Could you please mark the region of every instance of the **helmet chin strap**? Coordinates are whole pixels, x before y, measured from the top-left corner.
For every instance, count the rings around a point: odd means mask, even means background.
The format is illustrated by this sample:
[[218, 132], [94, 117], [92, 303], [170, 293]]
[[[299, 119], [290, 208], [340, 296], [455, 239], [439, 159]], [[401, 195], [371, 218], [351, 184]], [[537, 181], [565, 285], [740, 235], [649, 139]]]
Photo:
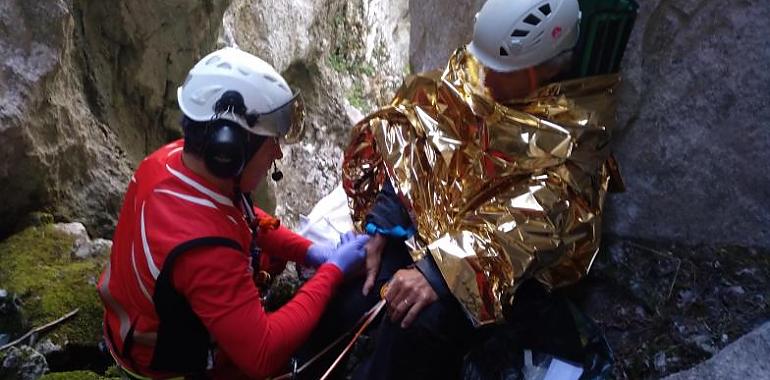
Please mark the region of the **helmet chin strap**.
[[529, 83], [529, 92], [530, 94], [537, 89], [538, 84], [537, 75], [537, 74], [534, 67], [529, 67], [527, 71], [528, 75]]

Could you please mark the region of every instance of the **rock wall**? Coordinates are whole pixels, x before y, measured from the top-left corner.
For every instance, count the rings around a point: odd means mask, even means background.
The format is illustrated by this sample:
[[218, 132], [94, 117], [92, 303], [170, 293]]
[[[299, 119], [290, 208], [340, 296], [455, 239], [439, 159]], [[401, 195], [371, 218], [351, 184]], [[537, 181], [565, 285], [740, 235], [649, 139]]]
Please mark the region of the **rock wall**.
[[[341, 153], [353, 115], [386, 103], [407, 72], [440, 68], [452, 51], [470, 39], [474, 14], [483, 0], [419, 1], [354, 0], [244, 1], [210, 0], [199, 2], [168, 0], [163, 2], [59, 0], [24, 1], [8, 0], [0, 3], [0, 142], [0, 237], [15, 228], [23, 215], [36, 210], [50, 211], [60, 220], [82, 220], [95, 235], [109, 236], [126, 181], [139, 159], [163, 143], [179, 136], [174, 89], [197, 58], [211, 49], [219, 32], [221, 44], [234, 44], [266, 58], [305, 94], [309, 113], [307, 139], [298, 145], [286, 148], [282, 168], [286, 175], [280, 186], [269, 184], [278, 213], [291, 225], [338, 182]], [[765, 67], [770, 58], [769, 24], [762, 22], [770, 16], [770, 3], [759, 0], [739, 0], [728, 4], [714, 0], [652, 0], [641, 2], [640, 14], [627, 51], [615, 148], [628, 186], [628, 193], [611, 196], [606, 227], [610, 234], [648, 239], [764, 246], [770, 246], [770, 177], [768, 128], [770, 75]]]
[[770, 2], [759, 0], [746, 0], [726, 2], [711, 0], [640, 0], [640, 14], [624, 60], [624, 86], [621, 91], [620, 127], [615, 136], [615, 148], [628, 189], [627, 193], [611, 196], [606, 228], [616, 235], [695, 243], [700, 242], [770, 247], [770, 106], [770, 72], [766, 69], [770, 58], [770, 24], [764, 21], [770, 18]]
[[456, 49], [467, 44], [472, 36], [474, 17], [486, 0], [453, 0], [437, 1], [411, 0], [409, 6], [410, 10], [409, 15], [411, 24], [410, 47], [410, 63], [414, 72], [420, 72], [444, 68], [452, 52]]
[[296, 226], [299, 214], [308, 214], [314, 204], [339, 183], [343, 147], [347, 145], [348, 132], [354, 121], [348, 115], [356, 115], [358, 109], [366, 112], [388, 101], [408, 70], [409, 36], [408, 4], [406, 0], [376, 0], [272, 1], [270, 5], [246, 0], [236, 0], [226, 13], [221, 38], [221, 44], [234, 45], [258, 55], [275, 66], [293, 87], [302, 91], [307, 113], [305, 137], [301, 143], [283, 148], [285, 158], [278, 164], [285, 176], [279, 184], [269, 182], [270, 192], [275, 194], [276, 212], [288, 226]]
[[227, 0], [209, 0], [202, 2], [175, 0], [156, 2], [127, 1], [43, 0], [38, 1], [8, 0], [0, 3], [0, 139], [3, 143], [0, 157], [0, 237], [16, 228], [19, 220], [30, 211], [49, 210], [59, 219], [82, 220], [94, 234], [105, 236], [110, 234], [131, 169], [144, 155], [164, 142], [179, 136], [175, 106], [175, 88], [194, 61], [214, 43]]

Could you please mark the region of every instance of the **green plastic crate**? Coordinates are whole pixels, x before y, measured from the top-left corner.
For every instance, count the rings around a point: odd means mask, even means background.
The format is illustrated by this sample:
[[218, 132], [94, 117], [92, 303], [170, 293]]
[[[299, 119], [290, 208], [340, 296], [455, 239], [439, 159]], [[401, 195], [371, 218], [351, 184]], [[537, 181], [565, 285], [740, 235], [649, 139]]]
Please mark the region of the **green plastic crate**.
[[633, 0], [578, 0], [582, 14], [580, 29], [580, 36], [575, 49], [576, 55], [573, 61], [572, 77], [584, 77], [618, 72], [629, 37], [631, 33], [638, 10], [638, 4]]

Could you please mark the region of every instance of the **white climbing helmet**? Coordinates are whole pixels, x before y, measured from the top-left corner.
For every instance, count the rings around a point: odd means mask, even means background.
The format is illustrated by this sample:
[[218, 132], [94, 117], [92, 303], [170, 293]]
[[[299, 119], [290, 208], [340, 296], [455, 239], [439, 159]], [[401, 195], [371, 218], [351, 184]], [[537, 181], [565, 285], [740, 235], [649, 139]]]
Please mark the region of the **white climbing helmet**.
[[544, 62], [573, 47], [578, 40], [580, 15], [578, 0], [488, 0], [476, 16], [473, 38], [467, 49], [485, 66], [500, 72], [509, 72], [537, 65]]
[[[283, 138], [288, 142], [294, 142], [301, 136], [304, 118], [304, 110], [299, 93], [293, 93], [285, 80], [272, 66], [256, 56], [236, 48], [226, 47], [209, 54], [199, 61], [189, 72], [184, 84], [177, 89], [177, 98], [179, 107], [186, 116], [195, 121], [207, 121], [217, 119], [227, 119], [237, 123], [250, 132], [259, 135]], [[240, 116], [235, 112], [216, 112], [216, 105], [224, 93], [230, 91], [236, 91], [243, 97], [246, 117]]]

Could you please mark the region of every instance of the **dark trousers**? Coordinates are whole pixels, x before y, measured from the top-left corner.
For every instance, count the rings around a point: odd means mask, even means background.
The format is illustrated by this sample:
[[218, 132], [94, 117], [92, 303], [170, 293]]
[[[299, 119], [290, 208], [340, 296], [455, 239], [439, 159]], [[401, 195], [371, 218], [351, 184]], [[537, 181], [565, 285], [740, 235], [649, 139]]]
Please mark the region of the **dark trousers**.
[[[384, 312], [369, 328], [365, 337], [360, 338], [356, 348], [338, 367], [333, 378], [342, 378], [348, 373], [354, 379], [450, 379], [459, 378], [460, 369], [473, 329], [457, 301], [451, 297], [437, 301], [423, 309], [411, 326], [405, 329], [400, 327], [400, 322], [392, 323]], [[361, 316], [380, 300], [380, 289], [396, 272], [412, 263], [403, 243], [394, 241], [387, 244], [383, 253], [383, 260], [374, 287], [368, 296], [361, 295], [364, 278], [347, 281], [337, 292], [306, 346], [300, 352], [300, 365], [335, 339], [351, 329]], [[324, 355], [324, 360], [307, 371], [301, 378], [319, 378], [351, 338], [347, 337], [330, 353]]]
[[440, 300], [426, 307], [411, 326], [405, 329], [400, 327], [400, 322], [393, 323], [386, 316], [371, 334], [374, 343], [373, 352], [356, 367], [353, 373], [353, 379], [459, 379], [462, 359], [467, 349], [472, 329], [470, 323], [455, 300]]

